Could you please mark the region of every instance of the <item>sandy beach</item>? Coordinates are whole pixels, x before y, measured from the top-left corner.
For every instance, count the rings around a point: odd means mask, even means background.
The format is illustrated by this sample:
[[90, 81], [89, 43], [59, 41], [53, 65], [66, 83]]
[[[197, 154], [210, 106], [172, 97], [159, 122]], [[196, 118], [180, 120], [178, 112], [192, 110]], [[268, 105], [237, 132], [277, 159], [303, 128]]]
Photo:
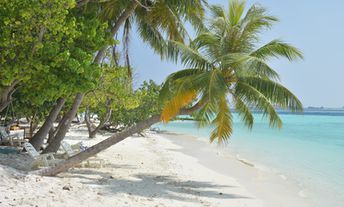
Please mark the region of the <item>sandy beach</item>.
[[[180, 207], [184, 206], [243, 207], [308, 206], [309, 199], [288, 180], [282, 177], [255, 167], [252, 163], [240, 159], [226, 150], [213, 146], [206, 142], [193, 137], [169, 133], [157, 134], [147, 132], [145, 137], [136, 136], [131, 137], [99, 154], [98, 158], [104, 159], [105, 165], [101, 168], [75, 168], [65, 173], [61, 173], [56, 177], [43, 177], [32, 175], [28, 175], [23, 172], [4, 165], [14, 166], [20, 168], [29, 162], [30, 158], [23, 156], [19, 158], [23, 161], [19, 164], [12, 159], [20, 159], [9, 155], [1, 155], [0, 175], [1, 179], [0, 188], [0, 206], [110, 206], [125, 206]], [[106, 135], [100, 135], [93, 139], [89, 139], [85, 128], [72, 128], [65, 140], [71, 144], [82, 141], [89, 146], [107, 137]]]

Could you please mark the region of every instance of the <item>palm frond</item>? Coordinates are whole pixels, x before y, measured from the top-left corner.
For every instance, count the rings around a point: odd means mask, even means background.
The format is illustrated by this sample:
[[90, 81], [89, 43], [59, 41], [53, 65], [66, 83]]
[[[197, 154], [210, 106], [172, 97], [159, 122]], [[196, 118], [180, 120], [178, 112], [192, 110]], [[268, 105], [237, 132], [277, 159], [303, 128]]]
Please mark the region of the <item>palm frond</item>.
[[221, 144], [226, 143], [230, 137], [232, 133], [232, 117], [230, 109], [228, 105], [227, 99], [225, 97], [221, 97], [218, 101], [218, 106], [217, 110], [218, 112], [215, 118], [212, 123], [215, 127], [211, 133], [210, 138], [210, 142], [214, 142], [216, 139], [219, 144]]
[[270, 57], [284, 57], [291, 61], [299, 58], [303, 59], [303, 56], [301, 51], [295, 47], [282, 41], [278, 40], [273, 40], [255, 51], [251, 53], [251, 56], [257, 57], [262, 59], [266, 59]]
[[206, 86], [204, 92], [203, 90], [204, 96], [207, 96], [210, 102], [214, 102], [215, 101], [219, 98], [223, 96], [223, 94], [226, 94], [228, 87], [227, 89], [227, 84], [222, 73], [219, 69], [215, 69], [209, 72], [209, 80], [203, 84], [207, 83], [206, 84]]
[[108, 1], [100, 2], [102, 8], [102, 12], [100, 13], [100, 17], [106, 20], [112, 21], [117, 19], [121, 14], [131, 3], [131, 1], [115, 0], [112, 0]]
[[144, 21], [140, 20], [136, 23], [138, 23], [138, 28], [139, 34], [144, 42], [147, 42], [153, 49], [156, 53], [163, 57], [165, 56], [167, 48], [167, 44], [163, 36], [158, 29]]
[[262, 93], [254, 87], [244, 82], [240, 81], [236, 84], [235, 91], [235, 96], [238, 97], [244, 102], [249, 104], [257, 109], [262, 111], [264, 116], [268, 116], [269, 118], [269, 122], [271, 127], [276, 127], [281, 128], [282, 126], [282, 121], [278, 115], [277, 111], [275, 109], [272, 104], [267, 97], [265, 97], [263, 93]]
[[255, 77], [246, 77], [244, 78], [240, 78], [239, 82], [243, 82], [253, 87], [261, 93], [267, 98], [271, 101], [271, 103], [288, 110], [290, 110], [294, 112], [303, 111], [303, 108], [301, 103], [299, 99], [290, 91], [286, 88], [280, 84], [271, 80]]
[[237, 63], [233, 63], [238, 76], [253, 76], [263, 78], [265, 78], [278, 81], [279, 80], [280, 80], [279, 74], [273, 69], [262, 59], [252, 56], [248, 56], [242, 55], [241, 59], [239, 59]]
[[246, 4], [245, 1], [232, 0], [229, 4], [229, 20], [231, 25], [233, 26], [237, 25], [242, 17], [245, 7]]
[[264, 29], [269, 29], [273, 24], [273, 23], [279, 21], [276, 17], [269, 15], [266, 14], [266, 9], [258, 5], [253, 5], [247, 12], [244, 18], [243, 17], [240, 23], [242, 30], [241, 35], [241, 39], [246, 40], [250, 39], [254, 41], [258, 40], [258, 36], [257, 35]]
[[211, 5], [210, 7], [210, 11], [213, 19], [216, 18], [224, 18], [225, 20], [226, 16], [226, 13], [222, 6], [216, 5]]
[[213, 103], [207, 101], [201, 109], [196, 113], [194, 115], [197, 121], [197, 124], [199, 128], [204, 127], [210, 125], [216, 116], [216, 112], [217, 110]]
[[[187, 78], [196, 76], [204, 72], [205, 71], [194, 69], [186, 69], [175, 72], [169, 75], [164, 82], [160, 91], [159, 100], [163, 102], [167, 100], [171, 95], [173, 93], [173, 89], [178, 86], [177, 85], [175, 82], [175, 81]], [[193, 81], [196, 78], [192, 78]]]
[[177, 61], [179, 57], [181, 58], [181, 62], [191, 68], [196, 68], [202, 70], [208, 70], [212, 68], [213, 66], [205, 57], [196, 50], [193, 49], [179, 42], [173, 41], [169, 41], [168, 46], [168, 55], [169, 59], [176, 61]]
[[182, 22], [173, 7], [171, 7], [168, 3], [167, 5], [164, 1], [160, 1], [156, 3], [155, 2], [153, 9], [152, 9], [148, 12], [147, 13], [145, 9], [143, 13], [144, 15], [144, 20], [149, 24], [163, 31], [168, 35], [168, 39], [183, 42], [184, 38], [188, 36], [188, 34]]
[[245, 125], [250, 129], [253, 127], [254, 119], [254, 118], [251, 111], [247, 105], [239, 97], [235, 96], [234, 95], [235, 108], [238, 113], [242, 118], [242, 121], [243, 119]]
[[163, 122], [167, 122], [169, 121], [179, 113], [180, 109], [186, 106], [192, 102], [196, 97], [197, 94], [196, 91], [192, 90], [180, 90], [173, 96], [174, 97], [165, 104], [161, 114], [161, 119]]

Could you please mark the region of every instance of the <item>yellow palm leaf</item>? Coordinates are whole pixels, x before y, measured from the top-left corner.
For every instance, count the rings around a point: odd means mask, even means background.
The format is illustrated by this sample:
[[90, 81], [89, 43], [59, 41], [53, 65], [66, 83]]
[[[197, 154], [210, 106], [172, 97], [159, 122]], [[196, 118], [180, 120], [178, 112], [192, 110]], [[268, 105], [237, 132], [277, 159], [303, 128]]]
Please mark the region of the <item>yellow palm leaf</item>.
[[169, 121], [179, 113], [180, 109], [186, 106], [192, 102], [196, 97], [197, 93], [195, 90], [190, 90], [192, 91], [184, 91], [177, 94], [170, 100], [166, 103], [162, 111], [161, 116], [161, 120], [166, 123], [167, 122]]

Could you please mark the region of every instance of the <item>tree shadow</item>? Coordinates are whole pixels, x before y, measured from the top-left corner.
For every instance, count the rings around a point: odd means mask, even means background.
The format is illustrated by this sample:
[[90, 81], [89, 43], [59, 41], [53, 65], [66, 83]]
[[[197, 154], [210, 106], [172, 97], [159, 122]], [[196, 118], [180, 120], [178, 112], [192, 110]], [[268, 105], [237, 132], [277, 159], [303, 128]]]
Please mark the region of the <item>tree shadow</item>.
[[[220, 190], [223, 188], [232, 188], [236, 186], [219, 185], [208, 182], [192, 181], [189, 180], [185, 181], [172, 176], [160, 176], [152, 174], [140, 174], [132, 175], [130, 179], [122, 179], [111, 175], [111, 173], [101, 173], [98, 171], [85, 171], [80, 174], [75, 171], [73, 177], [84, 178], [83, 184], [92, 185], [98, 185], [105, 189], [102, 193], [112, 195], [122, 193], [150, 198], [163, 198], [183, 201], [194, 202], [198, 199], [204, 197], [222, 199], [250, 199], [250, 197], [242, 196], [243, 195], [225, 193]], [[86, 177], [92, 173], [92, 172], [98, 175], [102, 175], [100, 179]]]

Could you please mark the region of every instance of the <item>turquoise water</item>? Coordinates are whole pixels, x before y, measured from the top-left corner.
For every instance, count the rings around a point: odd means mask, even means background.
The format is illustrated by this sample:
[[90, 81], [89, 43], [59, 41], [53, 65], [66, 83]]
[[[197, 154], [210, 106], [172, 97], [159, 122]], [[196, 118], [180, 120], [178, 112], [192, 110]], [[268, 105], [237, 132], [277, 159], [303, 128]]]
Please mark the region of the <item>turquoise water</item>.
[[[270, 129], [267, 120], [263, 119], [260, 114], [255, 114], [255, 124], [251, 132], [245, 127], [238, 116], [234, 113], [234, 133], [228, 145], [229, 150], [237, 154], [241, 157], [270, 168], [276, 173], [284, 175], [289, 179], [297, 182], [304, 191], [307, 197], [316, 200], [319, 206], [344, 206], [344, 111], [329, 111], [309, 112], [299, 115], [285, 113], [280, 115], [283, 121], [283, 129]], [[209, 137], [210, 127], [206, 128], [198, 129], [194, 122], [190, 121], [175, 121], [166, 125], [159, 124], [160, 128], [165, 130], [194, 135], [205, 138]]]

